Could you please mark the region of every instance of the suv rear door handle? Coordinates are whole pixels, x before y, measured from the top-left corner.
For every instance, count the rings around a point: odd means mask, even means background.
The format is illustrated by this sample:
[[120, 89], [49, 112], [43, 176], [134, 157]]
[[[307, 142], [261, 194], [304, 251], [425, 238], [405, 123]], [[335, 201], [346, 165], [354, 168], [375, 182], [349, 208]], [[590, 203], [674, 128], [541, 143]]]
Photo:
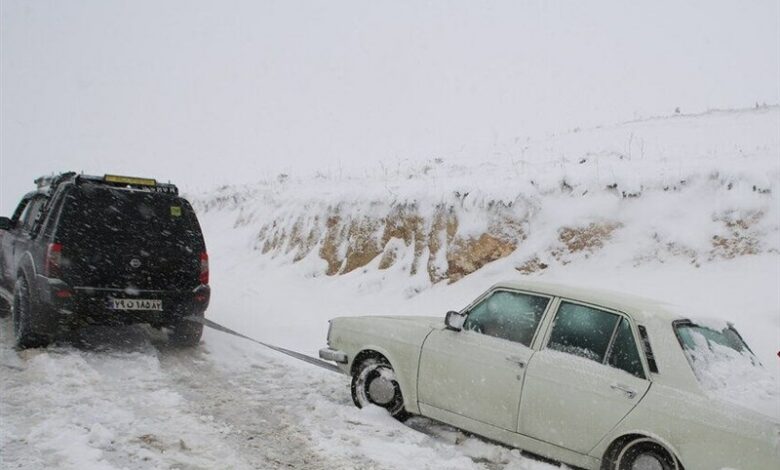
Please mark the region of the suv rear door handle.
[[616, 383], [614, 383], [609, 386], [613, 389], [613, 390], [621, 392], [629, 399], [633, 399], [636, 395], [636, 392], [628, 386]]
[[508, 361], [517, 364], [520, 368], [524, 368], [526, 365], [526, 361], [522, 358], [518, 356], [509, 356], [505, 358]]

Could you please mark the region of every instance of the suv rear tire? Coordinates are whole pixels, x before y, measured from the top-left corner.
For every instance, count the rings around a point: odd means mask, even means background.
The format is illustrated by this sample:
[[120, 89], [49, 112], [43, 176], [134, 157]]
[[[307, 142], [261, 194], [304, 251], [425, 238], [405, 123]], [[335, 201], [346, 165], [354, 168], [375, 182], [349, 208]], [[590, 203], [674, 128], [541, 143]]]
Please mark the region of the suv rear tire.
[[52, 340], [48, 336], [37, 331], [33, 328], [29, 285], [24, 276], [20, 276], [15, 283], [12, 312], [14, 332], [17, 347], [23, 349], [41, 347], [47, 346]]
[[10, 303], [4, 298], [0, 296], [0, 319], [8, 317], [11, 313], [12, 308]]
[[203, 324], [196, 321], [192, 321], [185, 318], [181, 318], [171, 326], [168, 334], [169, 342], [177, 346], [189, 347], [198, 345], [202, 336]]

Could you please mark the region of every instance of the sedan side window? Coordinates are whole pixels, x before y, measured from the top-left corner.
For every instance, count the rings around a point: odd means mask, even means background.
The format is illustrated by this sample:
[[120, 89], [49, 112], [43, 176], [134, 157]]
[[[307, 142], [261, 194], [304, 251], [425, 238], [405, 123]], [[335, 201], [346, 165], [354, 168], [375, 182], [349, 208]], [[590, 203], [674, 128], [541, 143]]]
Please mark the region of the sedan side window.
[[645, 375], [635, 340], [631, 330], [630, 325], [626, 318], [621, 319], [609, 356], [608, 363], [613, 367], [621, 369], [637, 377], [644, 379]]
[[612, 337], [618, 322], [621, 318], [620, 316], [590, 307], [566, 302], [561, 302], [553, 327], [548, 347], [555, 350], [575, 355], [603, 363]]
[[469, 330], [519, 343], [530, 347], [534, 335], [549, 302], [548, 298], [507, 291], [496, 291], [477, 305], [471, 309], [464, 324], [464, 329]]

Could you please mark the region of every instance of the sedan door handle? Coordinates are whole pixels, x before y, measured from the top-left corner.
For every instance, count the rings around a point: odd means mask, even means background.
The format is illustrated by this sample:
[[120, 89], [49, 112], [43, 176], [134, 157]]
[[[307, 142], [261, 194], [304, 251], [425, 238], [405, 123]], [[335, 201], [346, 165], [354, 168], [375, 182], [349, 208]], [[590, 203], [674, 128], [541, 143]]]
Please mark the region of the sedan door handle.
[[526, 366], [526, 362], [523, 358], [516, 356], [509, 356], [505, 358], [508, 361], [517, 364], [520, 368], [524, 368]]
[[611, 384], [610, 387], [611, 388], [616, 391], [622, 392], [628, 399], [632, 399], [636, 397], [636, 393], [634, 390], [627, 386], [620, 384], [614, 383], [616, 384]]

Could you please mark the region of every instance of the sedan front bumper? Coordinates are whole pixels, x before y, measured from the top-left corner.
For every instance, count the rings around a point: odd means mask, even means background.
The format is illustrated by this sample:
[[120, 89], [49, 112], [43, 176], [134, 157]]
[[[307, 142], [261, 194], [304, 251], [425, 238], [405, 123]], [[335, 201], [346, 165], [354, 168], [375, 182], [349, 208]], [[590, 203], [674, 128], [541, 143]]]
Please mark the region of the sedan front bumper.
[[329, 348], [324, 348], [319, 350], [319, 357], [324, 360], [335, 362], [339, 364], [347, 364], [348, 360], [347, 353]]

